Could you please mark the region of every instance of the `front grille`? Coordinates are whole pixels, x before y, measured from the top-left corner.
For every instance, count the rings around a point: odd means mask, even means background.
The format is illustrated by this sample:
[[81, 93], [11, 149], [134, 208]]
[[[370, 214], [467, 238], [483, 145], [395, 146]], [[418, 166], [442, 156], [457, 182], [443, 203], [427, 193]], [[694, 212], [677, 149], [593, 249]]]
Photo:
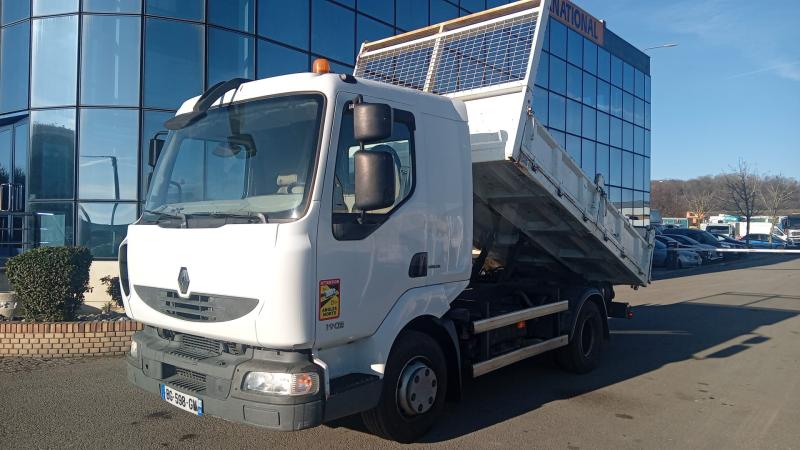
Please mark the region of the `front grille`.
[[245, 347], [239, 344], [202, 337], [183, 333], [171, 333], [172, 341], [180, 343], [179, 347], [171, 352], [172, 354], [194, 360], [201, 360], [222, 355], [223, 353], [238, 356], [244, 353]]
[[232, 320], [242, 317], [254, 310], [258, 303], [257, 299], [197, 293], [193, 293], [189, 297], [183, 298], [174, 290], [135, 285], [134, 289], [141, 300], [150, 307], [164, 314], [184, 320], [198, 322], [220, 322]]
[[190, 370], [176, 367], [174, 376], [170, 378], [169, 383], [179, 389], [191, 391], [197, 393], [204, 393], [206, 390], [207, 383], [205, 374], [200, 373]]

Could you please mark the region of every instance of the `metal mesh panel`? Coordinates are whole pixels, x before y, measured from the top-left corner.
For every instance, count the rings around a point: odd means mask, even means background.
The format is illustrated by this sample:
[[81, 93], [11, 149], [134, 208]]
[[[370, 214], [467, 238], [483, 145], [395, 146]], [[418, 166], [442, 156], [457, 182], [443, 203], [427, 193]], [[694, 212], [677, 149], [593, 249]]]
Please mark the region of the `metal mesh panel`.
[[485, 25], [445, 34], [436, 38], [360, 55], [356, 71], [356, 76], [439, 94], [445, 94], [524, 81], [526, 76], [534, 38], [538, 13], [533, 12], [491, 22]]

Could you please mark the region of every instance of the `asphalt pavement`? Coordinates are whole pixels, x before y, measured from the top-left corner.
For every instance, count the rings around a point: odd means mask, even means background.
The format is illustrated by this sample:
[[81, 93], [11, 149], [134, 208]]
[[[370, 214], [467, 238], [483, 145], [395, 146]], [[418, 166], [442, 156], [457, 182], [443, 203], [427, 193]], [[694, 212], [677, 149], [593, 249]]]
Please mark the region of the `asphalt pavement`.
[[[661, 272], [653, 285], [641, 290], [619, 289], [618, 298], [633, 302], [635, 319], [612, 321], [612, 340], [601, 368], [584, 376], [563, 373], [547, 355], [514, 365], [468, 383], [463, 401], [448, 405], [444, 420], [417, 446], [443, 448], [505, 448], [606, 449], [641, 448], [741, 449], [798, 448], [800, 439], [800, 259], [777, 257], [747, 259], [731, 265], [677, 272]], [[197, 418], [127, 384], [122, 358], [38, 361], [0, 358], [0, 448], [155, 448], [393, 448], [398, 445], [368, 435], [357, 418], [294, 433], [274, 433], [209, 417]]]

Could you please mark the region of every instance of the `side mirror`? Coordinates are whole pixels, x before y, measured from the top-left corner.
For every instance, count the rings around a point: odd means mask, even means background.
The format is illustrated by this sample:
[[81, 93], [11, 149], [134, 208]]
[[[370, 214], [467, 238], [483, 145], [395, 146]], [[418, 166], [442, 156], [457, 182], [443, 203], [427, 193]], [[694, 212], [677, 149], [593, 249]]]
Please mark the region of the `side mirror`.
[[393, 156], [388, 152], [377, 150], [366, 151], [362, 150], [355, 153], [354, 157], [355, 173], [355, 208], [362, 211], [373, 211], [389, 207], [394, 204], [396, 195], [395, 175], [395, 164]]
[[165, 143], [165, 139], [163, 137], [167, 135], [167, 132], [162, 131], [155, 134], [149, 143], [149, 148], [148, 163], [150, 167], [154, 167], [159, 157]]
[[391, 137], [393, 120], [392, 115], [392, 109], [388, 104], [370, 103], [356, 103], [353, 110], [354, 116], [354, 138], [358, 141], [364, 143], [377, 142]]

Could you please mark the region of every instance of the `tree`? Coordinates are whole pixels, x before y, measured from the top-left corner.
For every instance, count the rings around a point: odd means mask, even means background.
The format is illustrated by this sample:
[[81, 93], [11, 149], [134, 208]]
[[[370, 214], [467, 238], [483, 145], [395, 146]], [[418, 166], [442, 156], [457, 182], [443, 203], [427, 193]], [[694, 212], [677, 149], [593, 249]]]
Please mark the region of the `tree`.
[[689, 210], [697, 215], [698, 221], [704, 222], [711, 211], [717, 208], [719, 202], [718, 200], [719, 196], [713, 178], [709, 176], [705, 176], [700, 178], [687, 181], [684, 185], [683, 194], [684, 200]]
[[763, 204], [771, 218], [770, 243], [772, 242], [772, 232], [776, 226], [778, 221], [779, 213], [787, 206], [798, 189], [798, 185], [797, 181], [786, 178], [781, 175], [768, 178], [763, 181], [760, 193]]
[[724, 201], [729, 209], [735, 212], [746, 219], [746, 236], [748, 236], [747, 243], [749, 246], [750, 222], [752, 217], [759, 214], [762, 206], [760, 193], [761, 179], [756, 169], [752, 168], [746, 161], [740, 159], [737, 167], [733, 168], [731, 172], [725, 174], [723, 178], [726, 193]]

